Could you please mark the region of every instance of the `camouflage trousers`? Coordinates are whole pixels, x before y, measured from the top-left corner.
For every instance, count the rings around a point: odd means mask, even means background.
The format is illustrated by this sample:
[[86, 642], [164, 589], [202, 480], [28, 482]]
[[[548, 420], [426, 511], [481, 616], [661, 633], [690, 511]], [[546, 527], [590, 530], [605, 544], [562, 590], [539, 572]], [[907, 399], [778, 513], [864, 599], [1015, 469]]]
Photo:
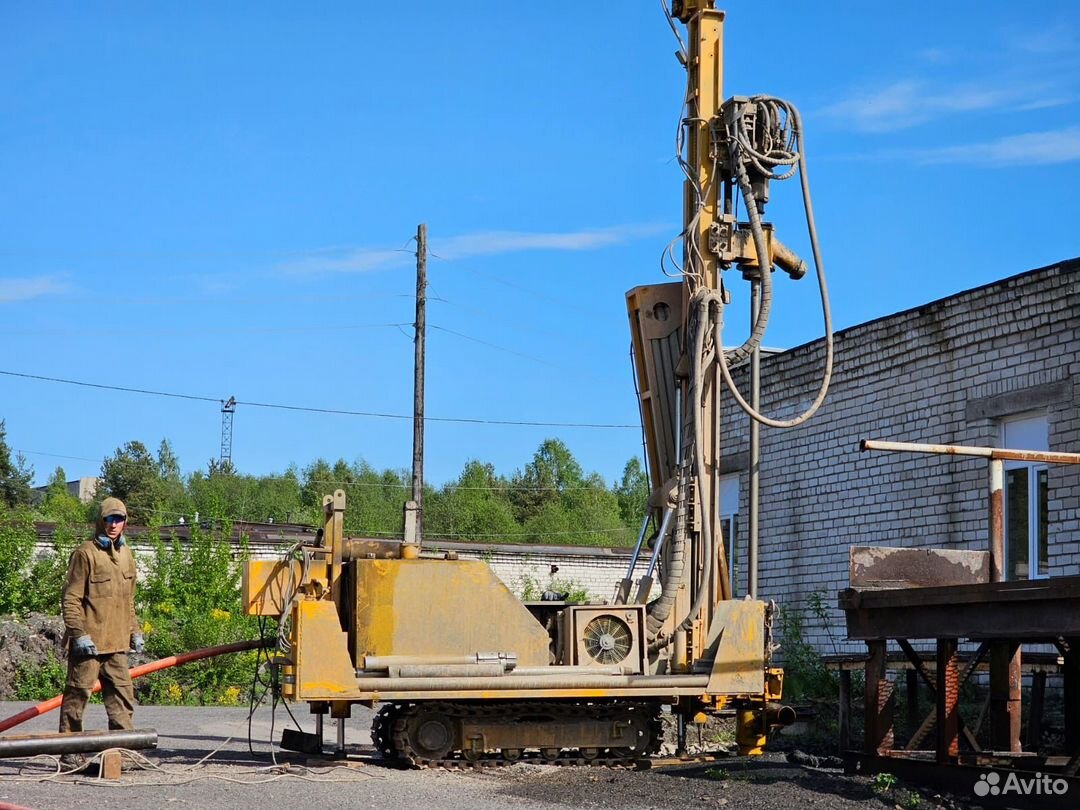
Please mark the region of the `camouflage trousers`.
[[69, 657], [67, 676], [60, 716], [59, 732], [78, 732], [83, 730], [83, 715], [95, 681], [100, 678], [102, 695], [108, 718], [108, 729], [133, 729], [134, 691], [129, 673], [127, 652], [84, 657]]

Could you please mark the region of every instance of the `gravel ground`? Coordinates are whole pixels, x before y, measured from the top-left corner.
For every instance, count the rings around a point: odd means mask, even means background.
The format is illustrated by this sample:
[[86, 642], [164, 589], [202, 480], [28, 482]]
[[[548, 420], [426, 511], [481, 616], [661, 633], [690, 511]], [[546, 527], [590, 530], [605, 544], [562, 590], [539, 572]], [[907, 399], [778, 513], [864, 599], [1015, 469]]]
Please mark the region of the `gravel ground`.
[[[346, 727], [347, 764], [339, 765], [281, 752], [275, 769], [270, 748], [270, 710], [261, 708], [253, 719], [254, 756], [248, 751], [246, 709], [205, 707], [139, 707], [135, 726], [158, 729], [160, 747], [147, 753], [151, 768], [126, 770], [121, 781], [111, 783], [89, 776], [57, 776], [54, 759], [0, 760], [0, 810], [8, 803], [38, 810], [110, 807], [144, 808], [228, 806], [229, 810], [264, 810], [268, 807], [313, 806], [323, 808], [393, 807], [397, 810], [425, 810], [431, 807], [554, 809], [571, 807], [634, 810], [650, 808], [731, 807], [741, 810], [789, 810], [813, 806], [844, 810], [923, 809], [957, 806], [898, 787], [879, 794], [869, 779], [845, 776], [837, 770], [813, 769], [790, 764], [782, 752], [755, 759], [724, 758], [711, 763], [647, 769], [569, 768], [521, 763], [501, 769], [456, 772], [403, 770], [384, 766], [369, 745], [370, 710], [357, 708]], [[55, 731], [55, 712], [8, 731], [7, 735]], [[102, 706], [88, 708], [87, 728], [104, 728], [105, 718]], [[9, 716], [32, 704], [0, 702], [0, 719]], [[314, 726], [305, 709], [292, 710], [308, 732]], [[279, 708], [274, 736], [280, 740], [280, 729], [289, 717]], [[334, 725], [327, 724], [326, 740], [334, 740]]]

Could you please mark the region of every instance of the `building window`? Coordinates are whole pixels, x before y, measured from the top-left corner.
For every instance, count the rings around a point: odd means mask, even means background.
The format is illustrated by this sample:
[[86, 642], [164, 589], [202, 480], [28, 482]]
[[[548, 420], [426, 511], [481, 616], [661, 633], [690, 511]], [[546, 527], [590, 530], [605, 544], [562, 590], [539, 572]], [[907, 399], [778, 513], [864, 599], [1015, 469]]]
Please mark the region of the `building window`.
[[[1005, 576], [1007, 580], [1035, 579], [1049, 577], [1047, 464], [1039, 463], [1006, 461], [1004, 465], [1005, 547]], [[1008, 420], [1003, 423], [1003, 446], [1007, 448], [1042, 451], [1048, 451], [1047, 421], [1045, 415]]]
[[722, 476], [719, 483], [720, 517], [720, 527], [724, 541], [726, 545], [732, 597], [737, 596], [737, 581], [738, 577], [737, 552], [738, 515], [739, 503], [739, 473]]

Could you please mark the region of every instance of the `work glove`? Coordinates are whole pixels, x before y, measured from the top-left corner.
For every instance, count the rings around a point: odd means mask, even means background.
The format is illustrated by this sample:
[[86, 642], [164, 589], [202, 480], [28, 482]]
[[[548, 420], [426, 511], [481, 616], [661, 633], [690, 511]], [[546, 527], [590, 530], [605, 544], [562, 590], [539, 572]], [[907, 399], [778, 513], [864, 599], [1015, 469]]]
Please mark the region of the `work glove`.
[[137, 655], [144, 652], [145, 647], [144, 638], [141, 634], [133, 634], [131, 640], [131, 647]]
[[81, 657], [91, 657], [97, 655], [97, 649], [95, 644], [90, 635], [82, 635], [75, 639], [73, 643], [72, 650], [73, 655]]

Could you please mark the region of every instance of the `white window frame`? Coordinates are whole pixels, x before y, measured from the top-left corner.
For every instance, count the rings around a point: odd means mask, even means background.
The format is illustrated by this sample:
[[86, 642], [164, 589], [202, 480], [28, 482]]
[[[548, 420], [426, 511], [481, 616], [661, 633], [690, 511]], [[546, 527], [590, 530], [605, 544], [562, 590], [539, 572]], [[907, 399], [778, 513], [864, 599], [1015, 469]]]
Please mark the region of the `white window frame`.
[[737, 568], [736, 563], [740, 484], [740, 473], [732, 473], [720, 477], [719, 486], [719, 509], [721, 528], [727, 546], [728, 566], [732, 597], [737, 596]]
[[[1015, 580], [1009, 561], [1011, 557], [1009, 532], [1010, 518], [1009, 511], [1008, 470], [1027, 469], [1027, 552], [1028, 580], [1049, 579], [1049, 573], [1040, 573], [1039, 568], [1040, 521], [1039, 516], [1040, 497], [1039, 482], [1040, 473], [1049, 469], [1047, 463], [1012, 461], [1005, 461], [1003, 466], [1005, 472], [1004, 483], [1007, 491], [1003, 492], [1004, 511], [1005, 543], [1003, 564], [1006, 580]], [[1001, 427], [1002, 446], [1008, 449], [1018, 449], [1040, 451], [1048, 451], [1048, 429], [1046, 413], [1040, 413], [1009, 418], [1003, 421]], [[1010, 433], [1022, 435], [1019, 439], [1010, 437]]]

